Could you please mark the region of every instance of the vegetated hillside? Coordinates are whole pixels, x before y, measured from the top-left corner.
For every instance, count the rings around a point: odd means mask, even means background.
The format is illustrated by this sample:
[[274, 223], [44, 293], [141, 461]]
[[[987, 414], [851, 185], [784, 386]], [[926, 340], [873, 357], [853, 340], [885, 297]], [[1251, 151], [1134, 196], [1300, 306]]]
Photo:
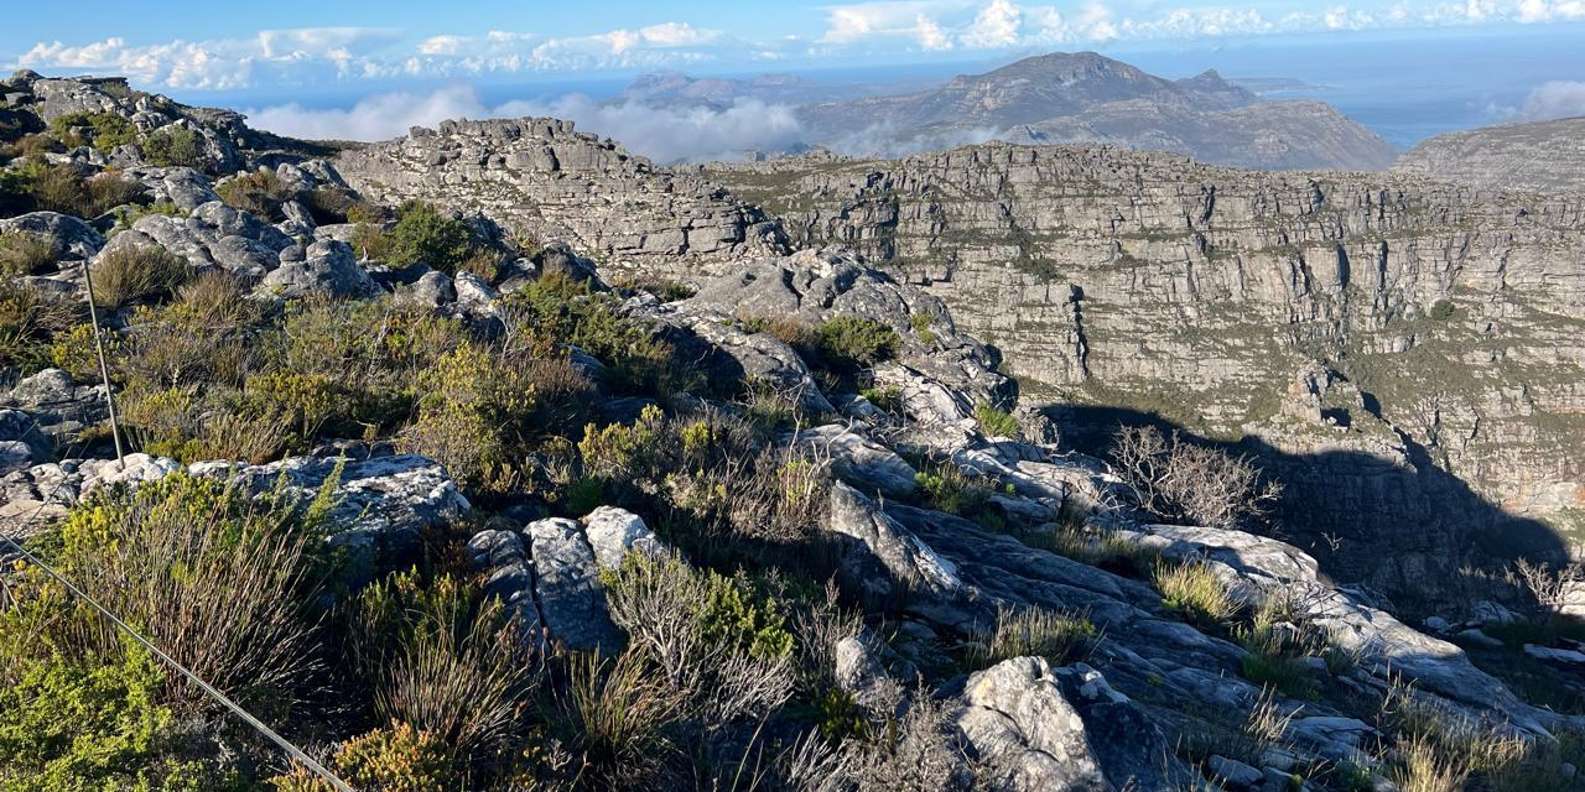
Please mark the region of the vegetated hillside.
[[[1248, 460], [1154, 429], [1121, 432], [1108, 461], [1062, 448], [1050, 420], [1022, 407], [1001, 355], [959, 327], [944, 301], [838, 250], [790, 252], [778, 226], [696, 176], [671, 175], [548, 119], [453, 125], [329, 161], [286, 147], [265, 152], [189, 111], [108, 83], [19, 75], [0, 85], [14, 120], [0, 150], [0, 367], [4, 367], [0, 529], [360, 789], [1185, 789], [1205, 785], [1314, 788], [1565, 788], [1585, 725], [1568, 642], [1572, 576], [1535, 567], [1509, 582], [1494, 568], [1420, 632], [1365, 589], [1336, 586], [1307, 552], [1272, 538], [1282, 481]], [[0, 788], [330, 789], [107, 625], [39, 567], [7, 552], [0, 583]], [[103, 325], [109, 373], [132, 454], [116, 461], [83, 301], [88, 271]], [[631, 215], [626, 236], [571, 220], [579, 196], [613, 226]], [[671, 262], [692, 266], [695, 288], [659, 276]], [[442, 174], [427, 197], [411, 172]]]
[[1160, 415], [1209, 436], [1238, 441], [1281, 465], [1297, 505], [1286, 526], [1304, 546], [1338, 562], [1335, 572], [1388, 589], [1420, 590], [1456, 579], [1463, 552], [1478, 545], [1525, 547], [1551, 533], [1529, 520], [1546, 519], [1557, 532], [1578, 531], [1585, 477], [1576, 449], [1585, 444], [1585, 208], [1577, 201], [1477, 190], [1403, 175], [1273, 174], [1209, 167], [1179, 158], [1109, 148], [985, 145], [891, 161], [812, 157], [717, 170], [713, 177], [781, 219], [792, 245], [850, 244], [898, 278], [943, 298], [963, 326], [1003, 350], [1007, 371], [1060, 406], [1072, 432], [1083, 435], [1103, 407]]
[[1509, 124], [1449, 133], [1428, 139], [1402, 155], [1392, 167], [1397, 171], [1431, 176], [1484, 188], [1544, 192], [1585, 193], [1585, 118], [1569, 118], [1547, 121]]
[[880, 96], [802, 106], [797, 113], [810, 141], [860, 153], [919, 151], [990, 139], [1045, 143], [1108, 143], [1130, 148], [1186, 154], [1205, 162], [1268, 169], [1336, 168], [1373, 170], [1388, 167], [1394, 156], [1391, 146], [1369, 130], [1320, 102], [1267, 102], [1211, 72], [1173, 82], [1095, 53], [1052, 53], [1028, 58], [984, 74], [958, 76], [940, 88], [899, 96]]

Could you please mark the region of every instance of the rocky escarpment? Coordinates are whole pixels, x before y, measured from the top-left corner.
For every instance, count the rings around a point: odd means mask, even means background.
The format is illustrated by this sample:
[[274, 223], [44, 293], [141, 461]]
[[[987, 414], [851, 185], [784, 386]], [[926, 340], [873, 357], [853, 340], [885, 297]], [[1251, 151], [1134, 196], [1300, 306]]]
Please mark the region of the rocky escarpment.
[[563, 240], [598, 258], [637, 263], [684, 258], [721, 262], [752, 254], [786, 251], [778, 227], [759, 210], [731, 199], [721, 188], [692, 175], [671, 173], [623, 150], [618, 144], [576, 131], [571, 122], [543, 117], [501, 121], [447, 121], [434, 130], [416, 128], [405, 138], [344, 153], [336, 165], [352, 185], [373, 200], [395, 204], [412, 198], [430, 200], [486, 213], [508, 230], [529, 240]]
[[[1585, 474], [1574, 451], [1585, 441], [1585, 206], [1574, 200], [1486, 192], [1403, 176], [1277, 175], [1213, 168], [1178, 158], [1110, 149], [984, 145], [890, 162], [814, 157], [719, 169], [712, 175], [781, 218], [794, 243], [849, 245], [944, 299], [962, 325], [1003, 349], [1009, 371], [1056, 400], [1156, 413], [1204, 435], [1253, 438], [1282, 467], [1317, 552], [1332, 553], [1316, 536], [1325, 533], [1377, 549], [1371, 535], [1391, 537], [1395, 561], [1416, 570], [1457, 568], [1448, 553], [1471, 523], [1505, 524], [1507, 533], [1545, 534], [1532, 525], [1519, 527], [1481, 502], [1566, 525], [1585, 501]], [[1115, 415], [1082, 409], [1065, 411], [1075, 426], [1115, 425]], [[1383, 556], [1364, 550], [1349, 574], [1367, 576]]]
[[1548, 121], [1504, 125], [1444, 134], [1423, 141], [1401, 156], [1392, 166], [1395, 171], [1433, 177], [1488, 188], [1531, 191], [1585, 193], [1585, 117]]

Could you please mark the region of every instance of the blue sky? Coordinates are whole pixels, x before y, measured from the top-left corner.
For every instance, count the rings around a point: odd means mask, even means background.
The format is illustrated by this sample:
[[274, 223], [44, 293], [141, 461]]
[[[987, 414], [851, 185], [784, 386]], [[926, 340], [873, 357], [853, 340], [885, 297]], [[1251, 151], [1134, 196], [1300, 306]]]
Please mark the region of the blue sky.
[[1585, 0], [1265, 0], [1240, 7], [1190, 0], [890, 0], [850, 3], [795, 0], [700, 3], [674, 0], [598, 0], [586, 3], [485, 0], [477, 2], [420, 3], [362, 0], [277, 0], [232, 4], [190, 0], [143, 1], [74, 0], [68, 3], [27, 3], [7, 10], [8, 23], [0, 32], [0, 62], [47, 72], [125, 73], [142, 87], [178, 92], [387, 84], [416, 79], [514, 80], [629, 73], [668, 67], [697, 73], [794, 70], [825, 65], [990, 60], [1030, 51], [1089, 49], [1117, 51], [1176, 42], [1188, 44], [1367, 31], [1396, 31], [1415, 36], [1426, 31], [1553, 27], [1577, 29], [1585, 42]]

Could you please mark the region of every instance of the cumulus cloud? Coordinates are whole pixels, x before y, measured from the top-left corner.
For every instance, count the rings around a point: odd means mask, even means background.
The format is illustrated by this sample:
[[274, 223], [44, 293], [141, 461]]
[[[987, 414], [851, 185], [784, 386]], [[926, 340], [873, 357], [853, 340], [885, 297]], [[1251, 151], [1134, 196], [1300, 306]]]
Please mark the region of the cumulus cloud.
[[1585, 0], [1403, 0], [1383, 9], [1377, 2], [1355, 5], [1339, 3], [1312, 10], [1295, 10], [1275, 16], [1251, 6], [1129, 4], [1127, 12], [1097, 0], [1090, 0], [1077, 7], [1019, 3], [1013, 0], [871, 0], [826, 7], [827, 28], [820, 41], [825, 44], [856, 45], [910, 40], [926, 48], [996, 49], [1118, 40], [1178, 39], [1283, 33], [1499, 23], [1534, 23], [1585, 19]]
[[748, 150], [781, 150], [800, 141], [801, 129], [791, 108], [747, 99], [724, 109], [653, 106], [636, 102], [603, 103], [578, 94], [547, 101], [513, 101], [494, 106], [486, 105], [471, 86], [458, 84], [425, 94], [397, 92], [367, 97], [350, 108], [330, 109], [307, 108], [296, 103], [246, 111], [252, 126], [285, 135], [310, 139], [384, 140], [402, 135], [412, 126], [433, 126], [444, 120], [547, 116], [573, 120], [582, 130], [613, 138], [636, 153], [664, 162], [730, 158]]

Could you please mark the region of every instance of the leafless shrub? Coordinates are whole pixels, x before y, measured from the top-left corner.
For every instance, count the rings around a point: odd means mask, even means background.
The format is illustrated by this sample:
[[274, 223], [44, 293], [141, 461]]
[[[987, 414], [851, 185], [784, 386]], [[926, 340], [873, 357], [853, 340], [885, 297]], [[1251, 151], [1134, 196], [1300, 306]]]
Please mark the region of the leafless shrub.
[[1575, 584], [1585, 580], [1585, 570], [1575, 564], [1556, 570], [1547, 564], [1533, 562], [1525, 558], [1521, 558], [1514, 562], [1510, 575], [1513, 581], [1532, 596], [1536, 604], [1549, 613], [1558, 613], [1566, 603], [1567, 596]]
[[1232, 527], [1245, 520], [1263, 518], [1280, 498], [1281, 486], [1277, 482], [1263, 479], [1262, 472], [1247, 455], [1234, 456], [1222, 451], [1183, 441], [1176, 432], [1168, 436], [1155, 427], [1123, 427], [1114, 438], [1112, 457], [1120, 474], [1142, 508], [1167, 520], [1182, 520], [1217, 527]]
[[795, 614], [792, 620], [793, 631], [797, 636], [798, 661], [805, 688], [811, 691], [827, 690], [835, 686], [836, 644], [847, 638], [859, 635], [863, 627], [863, 621], [859, 614], [843, 609], [838, 601], [838, 589], [834, 581], [827, 581], [824, 601]]
[[853, 782], [861, 792], [898, 792], [902, 790], [974, 790], [980, 770], [968, 757], [960, 734], [952, 723], [948, 704], [932, 699], [926, 691], [919, 691], [911, 707], [895, 725], [874, 742], [849, 744], [848, 750], [854, 752], [849, 761]]

